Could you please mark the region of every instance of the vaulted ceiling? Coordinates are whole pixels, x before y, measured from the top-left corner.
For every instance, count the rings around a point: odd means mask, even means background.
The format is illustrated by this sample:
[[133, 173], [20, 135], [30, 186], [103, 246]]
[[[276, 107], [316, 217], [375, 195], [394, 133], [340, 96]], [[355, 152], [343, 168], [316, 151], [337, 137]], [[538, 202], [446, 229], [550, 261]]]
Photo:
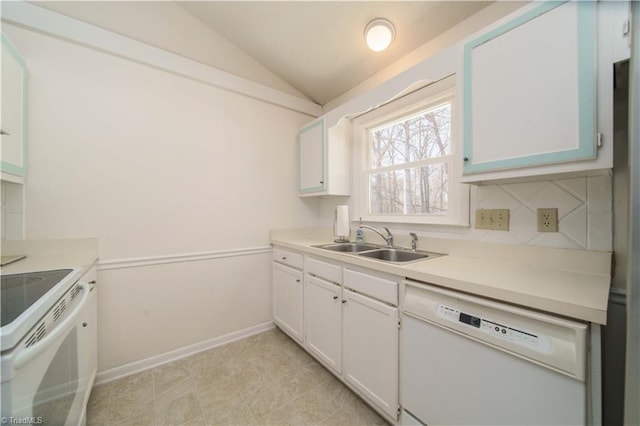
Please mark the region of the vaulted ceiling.
[[[179, 1], [178, 5], [230, 41], [316, 103], [323, 104], [346, 91], [458, 23], [492, 3], [481, 1], [239, 1]], [[377, 17], [388, 18], [396, 28], [396, 38], [388, 50], [376, 53], [368, 49], [364, 40], [364, 29], [368, 22]]]

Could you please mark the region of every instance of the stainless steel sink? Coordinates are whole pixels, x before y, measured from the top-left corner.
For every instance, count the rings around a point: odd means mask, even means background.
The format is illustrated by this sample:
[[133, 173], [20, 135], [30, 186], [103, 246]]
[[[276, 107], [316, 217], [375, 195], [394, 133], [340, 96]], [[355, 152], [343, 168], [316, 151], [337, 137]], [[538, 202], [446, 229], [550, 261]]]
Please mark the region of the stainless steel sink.
[[381, 248], [378, 246], [369, 244], [347, 243], [336, 243], [332, 244], [329, 244], [314, 246], [315, 247], [338, 252], [355, 253], [366, 251], [375, 250]]
[[358, 255], [361, 256], [391, 262], [407, 262], [440, 256], [438, 254], [425, 252], [404, 250], [400, 249], [387, 248], [359, 253]]

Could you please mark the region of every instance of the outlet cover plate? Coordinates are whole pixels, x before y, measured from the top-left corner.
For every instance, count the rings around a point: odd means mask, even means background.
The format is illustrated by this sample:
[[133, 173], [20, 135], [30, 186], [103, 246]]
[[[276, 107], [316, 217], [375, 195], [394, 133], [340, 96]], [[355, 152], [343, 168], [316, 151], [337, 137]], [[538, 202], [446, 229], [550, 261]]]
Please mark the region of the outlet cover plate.
[[558, 208], [537, 208], [537, 232], [558, 232]]
[[477, 209], [475, 219], [475, 228], [478, 229], [496, 230], [503, 231], [508, 231], [509, 229], [510, 209]]

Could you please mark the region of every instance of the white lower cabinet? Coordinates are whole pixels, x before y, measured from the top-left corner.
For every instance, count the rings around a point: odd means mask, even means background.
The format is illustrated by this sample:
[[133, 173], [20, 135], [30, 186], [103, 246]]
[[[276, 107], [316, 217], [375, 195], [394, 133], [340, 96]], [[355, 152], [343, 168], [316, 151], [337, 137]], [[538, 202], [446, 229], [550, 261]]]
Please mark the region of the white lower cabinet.
[[273, 310], [274, 322], [285, 332], [297, 341], [313, 356], [394, 424], [398, 419], [399, 331], [398, 288], [401, 278], [360, 268], [350, 269], [338, 264], [311, 256], [305, 256], [274, 246], [273, 259]]
[[273, 267], [273, 313], [274, 321], [285, 331], [294, 338], [302, 342], [303, 338], [302, 334], [303, 328], [303, 275], [302, 271], [274, 262]]
[[336, 373], [341, 374], [341, 356], [342, 346], [341, 342], [342, 308], [341, 287], [318, 277], [307, 276], [305, 280], [304, 293], [304, 312], [305, 344], [308, 350]]
[[378, 301], [346, 289], [343, 289], [343, 361], [344, 379], [391, 417], [398, 418], [398, 308]]

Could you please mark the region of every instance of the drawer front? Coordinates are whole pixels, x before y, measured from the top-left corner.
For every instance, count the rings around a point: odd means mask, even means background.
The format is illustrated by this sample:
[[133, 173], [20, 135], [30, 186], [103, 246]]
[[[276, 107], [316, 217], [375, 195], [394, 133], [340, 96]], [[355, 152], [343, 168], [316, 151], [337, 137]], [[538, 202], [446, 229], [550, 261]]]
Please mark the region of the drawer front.
[[273, 248], [273, 260], [278, 262], [292, 267], [298, 269], [303, 269], [303, 256], [300, 254], [277, 248]]
[[357, 292], [368, 295], [379, 300], [390, 303], [393, 305], [397, 306], [398, 302], [398, 282], [383, 278], [355, 271], [348, 269], [344, 269], [344, 286], [354, 290]]
[[342, 284], [342, 267], [322, 261], [311, 258], [306, 258], [305, 263], [305, 271], [308, 273], [324, 279], [331, 282], [338, 284]]

